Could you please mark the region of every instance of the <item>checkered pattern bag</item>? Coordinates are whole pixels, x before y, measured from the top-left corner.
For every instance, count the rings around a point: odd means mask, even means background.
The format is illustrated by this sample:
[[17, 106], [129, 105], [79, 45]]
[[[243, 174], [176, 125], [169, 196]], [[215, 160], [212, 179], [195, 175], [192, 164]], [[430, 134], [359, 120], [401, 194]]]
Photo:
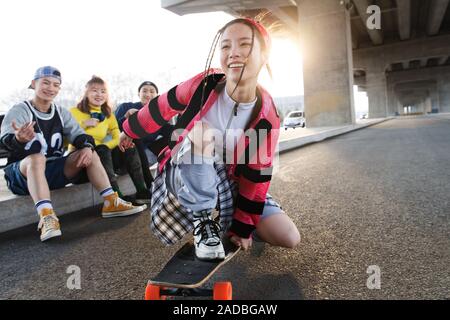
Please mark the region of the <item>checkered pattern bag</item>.
[[[179, 203], [176, 197], [167, 191], [165, 180], [166, 178], [166, 169], [158, 174], [153, 183], [151, 205], [150, 209], [151, 215], [151, 221], [150, 226], [152, 231], [160, 241], [167, 245], [172, 245], [178, 242], [188, 233], [193, 230], [193, 215], [192, 210], [186, 208]], [[230, 227], [233, 218], [234, 208], [234, 204], [238, 191], [236, 183], [228, 178], [226, 165], [215, 163], [214, 166], [220, 179], [218, 186], [218, 198], [219, 222], [224, 232]], [[266, 198], [266, 205], [276, 206], [281, 209], [280, 205], [267, 193]]]
[[[179, 241], [194, 228], [192, 223], [193, 217], [191, 210], [182, 206], [178, 201], [175, 196], [168, 192], [165, 181], [166, 177], [166, 169], [158, 174], [153, 183], [151, 205], [150, 211], [151, 213], [151, 230], [165, 245], [172, 245]], [[220, 218], [219, 222], [224, 232], [228, 229], [232, 220], [234, 209], [234, 200], [237, 194], [236, 184], [227, 177], [226, 165], [222, 164], [214, 164], [215, 168], [220, 180], [218, 187], [218, 209]]]

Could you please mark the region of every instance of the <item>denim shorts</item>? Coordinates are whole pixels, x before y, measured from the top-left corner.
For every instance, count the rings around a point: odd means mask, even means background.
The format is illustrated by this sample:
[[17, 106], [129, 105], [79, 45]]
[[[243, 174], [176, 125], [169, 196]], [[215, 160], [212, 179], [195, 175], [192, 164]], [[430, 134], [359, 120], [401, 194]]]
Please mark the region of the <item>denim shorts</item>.
[[268, 194], [267, 193], [263, 211], [261, 217], [262, 220], [267, 218], [273, 215], [280, 214], [284, 214], [284, 211], [283, 211], [281, 206]]
[[[68, 156], [55, 158], [47, 159], [46, 163], [45, 176], [50, 190], [62, 188], [71, 183], [83, 183], [88, 181], [85, 170], [83, 170], [75, 177], [71, 179], [66, 178], [64, 174], [64, 166]], [[20, 161], [18, 161], [8, 165], [4, 170], [6, 183], [11, 192], [17, 195], [28, 195], [30, 194], [28, 189], [26, 176], [25, 178], [20, 170]]]

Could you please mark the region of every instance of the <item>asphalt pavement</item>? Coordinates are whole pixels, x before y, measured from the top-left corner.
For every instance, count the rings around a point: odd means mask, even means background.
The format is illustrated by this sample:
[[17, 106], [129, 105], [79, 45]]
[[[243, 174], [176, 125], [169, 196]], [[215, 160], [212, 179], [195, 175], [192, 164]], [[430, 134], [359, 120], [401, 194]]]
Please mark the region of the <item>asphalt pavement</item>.
[[[256, 244], [250, 252], [241, 253], [218, 272], [210, 282], [225, 280], [233, 281], [234, 299], [450, 299], [450, 199], [450, 120], [433, 117], [412, 117], [392, 120], [283, 154], [273, 179], [270, 192], [297, 225], [303, 239], [296, 249], [285, 249]], [[149, 211], [129, 218], [101, 219], [100, 207], [61, 216], [63, 237], [41, 244], [35, 224], [0, 234], [0, 299], [142, 299], [147, 279], [156, 273], [182, 244], [166, 248], [151, 233], [149, 226]], [[79, 270], [80, 282], [73, 281]]]

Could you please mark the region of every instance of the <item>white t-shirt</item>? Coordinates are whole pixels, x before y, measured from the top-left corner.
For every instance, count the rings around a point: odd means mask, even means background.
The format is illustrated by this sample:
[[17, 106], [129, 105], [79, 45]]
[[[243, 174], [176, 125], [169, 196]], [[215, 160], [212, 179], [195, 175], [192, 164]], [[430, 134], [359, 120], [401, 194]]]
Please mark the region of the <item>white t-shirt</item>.
[[[206, 123], [209, 128], [213, 128], [217, 130], [215, 135], [216, 155], [217, 160], [221, 159], [223, 154], [223, 143], [225, 142], [227, 151], [227, 153], [232, 155], [237, 143], [244, 133], [247, 126], [251, 120], [253, 109], [256, 103], [256, 99], [252, 102], [248, 103], [236, 103], [228, 94], [224, 88], [216, 101], [210, 109], [202, 119], [202, 122]], [[234, 113], [236, 106], [237, 105], [237, 111], [236, 116]], [[223, 139], [226, 137], [225, 141]]]

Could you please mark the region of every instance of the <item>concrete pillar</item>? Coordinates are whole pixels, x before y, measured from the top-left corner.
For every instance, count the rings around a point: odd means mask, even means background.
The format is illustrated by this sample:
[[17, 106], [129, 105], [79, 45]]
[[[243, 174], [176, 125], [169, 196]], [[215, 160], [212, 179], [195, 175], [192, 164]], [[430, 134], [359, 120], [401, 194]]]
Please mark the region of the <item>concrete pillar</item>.
[[440, 112], [450, 112], [450, 75], [445, 75], [447, 76], [441, 76], [438, 81], [438, 91], [440, 108]]
[[424, 113], [425, 115], [426, 111], [426, 105], [425, 100], [422, 100], [419, 105], [418, 108], [417, 112], [420, 113]]
[[440, 108], [439, 101], [439, 94], [437, 88], [434, 88], [430, 93], [431, 105], [433, 114], [434, 113], [438, 113]]
[[398, 115], [402, 115], [405, 114], [404, 106], [397, 98], [397, 109]]
[[366, 75], [367, 91], [369, 103], [369, 118], [385, 118], [388, 114], [387, 99], [386, 76], [384, 72], [367, 72]]
[[395, 115], [397, 111], [400, 114], [400, 110], [398, 104], [398, 98], [395, 92], [395, 82], [391, 81], [393, 80], [387, 76], [386, 79], [387, 94], [388, 104], [388, 115]]
[[425, 113], [427, 114], [432, 112], [432, 105], [431, 98], [429, 95], [426, 99], [425, 104]]
[[395, 94], [396, 93], [392, 90], [389, 90], [387, 95], [388, 103], [387, 108], [388, 106], [388, 114], [394, 114], [397, 108], [397, 100]]
[[309, 127], [332, 126], [350, 124], [355, 122], [353, 91], [353, 68], [351, 32], [349, 12], [335, 0], [306, 0], [298, 2], [300, 37], [303, 48], [303, 67], [305, 102], [305, 110], [306, 120]]

